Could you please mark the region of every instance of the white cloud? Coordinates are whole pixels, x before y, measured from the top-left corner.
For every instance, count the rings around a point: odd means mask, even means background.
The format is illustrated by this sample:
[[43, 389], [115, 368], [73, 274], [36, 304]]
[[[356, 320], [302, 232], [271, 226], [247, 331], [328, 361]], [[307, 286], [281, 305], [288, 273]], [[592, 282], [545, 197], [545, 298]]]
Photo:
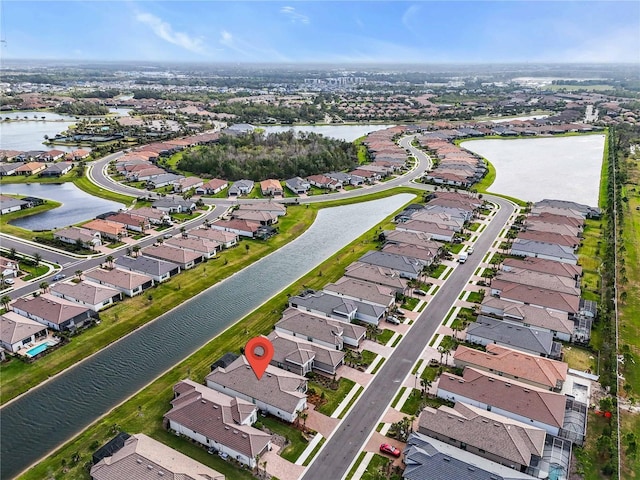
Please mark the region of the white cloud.
[[575, 46], [559, 51], [558, 54], [553, 56], [555, 61], [582, 62], [602, 62], [606, 63], [617, 62], [627, 62], [638, 63], [640, 59], [640, 37], [636, 28], [628, 28], [620, 27], [614, 31], [602, 32], [595, 31], [587, 33], [582, 41], [575, 42]]
[[220, 43], [227, 46], [232, 46], [233, 42], [233, 37], [231, 33], [225, 30], [221, 31], [221, 36]]
[[413, 32], [413, 21], [414, 17], [418, 14], [421, 9], [421, 7], [417, 5], [412, 5], [406, 10], [402, 16], [402, 22], [404, 26], [408, 29]]
[[187, 50], [198, 53], [204, 53], [204, 47], [202, 39], [193, 37], [186, 33], [174, 31], [171, 25], [155, 15], [148, 13], [137, 13], [135, 18], [138, 21], [150, 27], [157, 36], [168, 42], [181, 47]]
[[309, 17], [296, 11], [294, 7], [289, 6], [285, 6], [280, 9], [280, 12], [289, 18], [291, 23], [297, 23], [308, 24], [310, 21]]

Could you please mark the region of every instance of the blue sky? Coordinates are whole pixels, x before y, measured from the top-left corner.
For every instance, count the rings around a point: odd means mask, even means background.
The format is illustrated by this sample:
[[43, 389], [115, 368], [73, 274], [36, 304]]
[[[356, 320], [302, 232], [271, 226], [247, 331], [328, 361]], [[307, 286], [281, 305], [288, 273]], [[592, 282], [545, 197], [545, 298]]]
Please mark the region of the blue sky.
[[2, 0], [2, 39], [6, 41], [0, 53], [5, 59], [72, 59], [231, 62], [376, 62], [424, 63], [437, 62], [640, 62], [640, 2], [636, 1], [420, 1], [149, 1], [56, 1]]

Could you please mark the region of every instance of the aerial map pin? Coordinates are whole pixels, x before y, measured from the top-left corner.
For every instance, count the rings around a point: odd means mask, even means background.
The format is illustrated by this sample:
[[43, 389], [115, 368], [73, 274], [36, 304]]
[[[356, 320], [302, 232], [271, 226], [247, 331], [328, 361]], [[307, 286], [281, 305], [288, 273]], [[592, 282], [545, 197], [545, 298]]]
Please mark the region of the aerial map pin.
[[274, 354], [274, 347], [268, 338], [264, 336], [260, 336], [252, 338], [248, 341], [245, 347], [244, 354], [259, 381], [260, 380]]

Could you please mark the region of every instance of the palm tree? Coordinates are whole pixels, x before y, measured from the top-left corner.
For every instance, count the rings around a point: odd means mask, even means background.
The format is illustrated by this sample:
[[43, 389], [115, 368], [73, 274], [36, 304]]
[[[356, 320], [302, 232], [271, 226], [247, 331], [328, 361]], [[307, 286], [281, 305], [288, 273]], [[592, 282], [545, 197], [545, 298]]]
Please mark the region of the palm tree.
[[112, 255], [110, 255], [106, 257], [106, 261], [108, 262], [110, 268], [113, 268], [113, 263], [115, 259], [114, 258]]
[[36, 251], [33, 255], [33, 258], [34, 266], [38, 266], [42, 260], [42, 256], [37, 252]]
[[17, 252], [15, 248], [11, 248], [9, 252], [9, 258], [14, 259], [16, 259]]
[[432, 384], [431, 380], [430, 380], [426, 378], [422, 377], [420, 382], [422, 389], [422, 394], [424, 395], [430, 388]]
[[3, 306], [6, 311], [10, 310], [9, 309], [9, 305], [11, 301], [11, 299], [8, 295], [4, 295], [0, 298], [0, 302]]
[[75, 274], [78, 278], [80, 281], [82, 278], [83, 270], [77, 270], [74, 272]]
[[133, 252], [135, 257], [137, 257], [141, 248], [139, 245], [134, 245], [132, 249]]
[[42, 293], [46, 293], [47, 289], [48, 289], [49, 285], [46, 281], [42, 281], [39, 285], [40, 290], [41, 288]]

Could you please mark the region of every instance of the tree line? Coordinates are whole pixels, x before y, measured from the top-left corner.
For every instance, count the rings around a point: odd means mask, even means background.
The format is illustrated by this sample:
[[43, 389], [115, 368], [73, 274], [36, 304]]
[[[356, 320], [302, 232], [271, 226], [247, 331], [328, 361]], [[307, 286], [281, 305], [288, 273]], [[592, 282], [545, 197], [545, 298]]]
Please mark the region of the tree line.
[[233, 181], [241, 179], [259, 181], [269, 178], [289, 178], [297, 176], [304, 177], [310, 175], [355, 168], [357, 164], [357, 150], [354, 144], [312, 133], [287, 131], [287, 132], [267, 134], [255, 133], [236, 136], [223, 135], [216, 144], [199, 148], [185, 153], [177, 165], [180, 170], [213, 177], [219, 177]]
[[60, 114], [77, 115], [106, 115], [109, 111], [108, 107], [91, 102], [78, 101], [71, 103], [64, 103], [54, 109], [55, 112]]

